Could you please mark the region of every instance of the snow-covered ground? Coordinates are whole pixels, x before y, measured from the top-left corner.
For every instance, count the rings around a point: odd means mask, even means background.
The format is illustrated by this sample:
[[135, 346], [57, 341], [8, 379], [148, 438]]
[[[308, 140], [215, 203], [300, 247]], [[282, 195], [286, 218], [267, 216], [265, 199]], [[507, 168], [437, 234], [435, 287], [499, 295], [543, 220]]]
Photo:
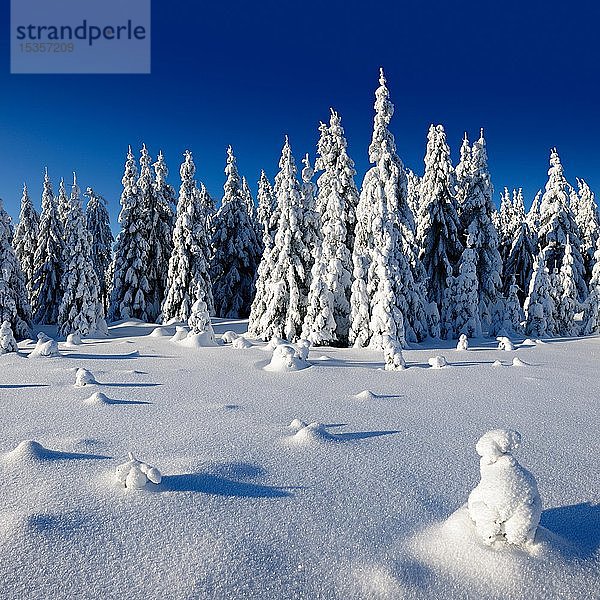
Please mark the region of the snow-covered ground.
[[[260, 343], [191, 348], [171, 341], [164, 330], [151, 337], [154, 326], [133, 322], [112, 327], [108, 338], [59, 347], [62, 357], [26, 358], [35, 344], [20, 343], [20, 353], [0, 356], [0, 595], [3, 599], [56, 598], [421, 598], [425, 599], [474, 598], [598, 599], [600, 586], [600, 504], [599, 337], [515, 345], [515, 351], [498, 350], [496, 340], [470, 340], [469, 351], [456, 351], [454, 341], [405, 351], [406, 371], [383, 371], [383, 353], [349, 349], [312, 348], [308, 368], [295, 371], [264, 370], [272, 356]], [[476, 442], [486, 431], [498, 428], [519, 430], [523, 441], [514, 458], [536, 476], [543, 510], [535, 545], [528, 549], [486, 546], [478, 537], [464, 504], [480, 480]], [[127, 488], [115, 480], [115, 468], [127, 462], [129, 452], [146, 467], [159, 469], [163, 479], [157, 486], [150, 477], [143, 490]], [[215, 320], [217, 339], [226, 331], [245, 332], [246, 322]], [[78, 368], [88, 369], [96, 383], [75, 386]], [[428, 360], [443, 355], [449, 366], [432, 369]]]

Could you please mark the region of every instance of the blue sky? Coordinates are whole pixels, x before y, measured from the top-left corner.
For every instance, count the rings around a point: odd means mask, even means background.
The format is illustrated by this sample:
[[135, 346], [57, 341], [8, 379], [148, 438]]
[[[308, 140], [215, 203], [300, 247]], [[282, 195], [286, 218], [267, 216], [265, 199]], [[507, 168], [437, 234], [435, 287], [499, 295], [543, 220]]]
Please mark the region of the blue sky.
[[330, 105], [340, 111], [360, 182], [366, 168], [379, 66], [384, 66], [396, 111], [392, 124], [400, 155], [408, 166], [422, 173], [427, 128], [431, 122], [444, 124], [456, 160], [463, 130], [473, 139], [484, 126], [497, 200], [501, 188], [523, 186], [527, 204], [546, 179], [549, 147], [557, 145], [570, 182], [581, 176], [600, 194], [598, 92], [600, 52], [596, 36], [600, 10], [595, 2], [458, 2], [384, 1], [377, 3], [332, 0], [326, 3], [246, 2], [153, 2], [152, 75], [9, 75], [8, 6], [2, 1], [0, 49], [0, 193], [10, 214], [17, 217], [22, 181], [27, 180], [33, 200], [39, 204], [43, 169], [46, 164], [57, 188], [59, 177], [69, 178], [76, 169], [82, 186], [91, 185], [109, 200], [112, 214], [116, 220], [123, 165], [128, 144], [138, 149], [144, 141], [153, 156], [162, 148], [171, 172], [169, 180], [177, 189], [179, 164], [186, 147], [193, 151], [199, 177], [215, 197], [221, 198], [226, 145], [233, 144], [241, 173], [247, 176], [254, 191], [261, 168], [274, 177], [284, 134], [289, 134], [297, 162], [308, 151], [314, 157], [318, 123], [328, 118]]

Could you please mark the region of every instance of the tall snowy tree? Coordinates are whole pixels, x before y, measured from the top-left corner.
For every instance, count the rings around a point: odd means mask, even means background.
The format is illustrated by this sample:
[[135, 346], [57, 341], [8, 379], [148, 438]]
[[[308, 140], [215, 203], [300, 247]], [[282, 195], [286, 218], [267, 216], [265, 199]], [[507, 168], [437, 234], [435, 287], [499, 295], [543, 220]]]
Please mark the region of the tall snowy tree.
[[112, 246], [114, 239], [110, 226], [110, 219], [106, 201], [103, 197], [95, 192], [92, 188], [88, 187], [85, 194], [88, 199], [86, 210], [86, 226], [91, 238], [91, 246], [90, 255], [99, 284], [99, 294], [105, 313], [108, 309], [107, 271], [112, 259]]
[[[536, 247], [531, 236], [528, 223], [524, 220], [515, 233], [508, 255], [504, 264], [505, 288], [506, 293], [512, 285], [517, 285], [519, 301], [524, 302], [527, 292], [528, 284], [530, 280], [533, 269], [534, 258], [537, 253]], [[515, 282], [511, 281], [514, 276]]]
[[407, 189], [407, 202], [413, 216], [413, 220], [414, 224], [413, 229], [413, 235], [416, 235], [417, 226], [420, 210], [420, 191], [419, 191], [421, 180], [419, 176], [410, 169], [406, 167]]
[[516, 282], [515, 274], [510, 277], [510, 283], [505, 303], [504, 320], [502, 327], [503, 330], [510, 334], [520, 335], [523, 331], [522, 323], [524, 316], [521, 306], [519, 295], [520, 290]]
[[421, 264], [417, 259], [417, 251], [413, 233], [415, 228], [413, 215], [407, 200], [407, 181], [404, 166], [396, 152], [395, 140], [389, 128], [394, 109], [384, 75], [381, 69], [374, 107], [375, 111], [372, 140], [369, 149], [369, 160], [374, 165], [365, 175], [357, 208], [353, 262], [354, 279], [350, 301], [351, 309], [351, 325], [348, 342], [355, 346], [367, 346], [380, 350], [385, 343], [404, 345], [408, 341], [421, 341], [428, 334], [424, 285], [425, 273]]
[[540, 206], [540, 226], [538, 234], [538, 245], [544, 250], [548, 269], [560, 268], [565, 250], [567, 238], [569, 238], [572, 247], [574, 276], [578, 292], [578, 300], [583, 301], [587, 293], [584, 277], [584, 267], [580, 249], [581, 244], [579, 235], [579, 229], [569, 205], [568, 184], [565, 179], [561, 162], [555, 147], [551, 152], [550, 159], [550, 168], [548, 172], [548, 179]]
[[283, 337], [292, 340], [300, 338], [303, 320], [305, 316], [308, 293], [308, 277], [315, 250], [314, 240], [309, 240], [305, 237], [307, 229], [307, 207], [300, 184], [296, 176], [297, 172], [289, 141], [286, 137], [279, 163], [279, 171], [275, 179], [274, 193], [277, 199], [278, 226], [273, 246], [269, 252], [265, 252], [263, 259], [265, 271], [269, 274], [264, 283], [264, 287], [255, 298], [249, 324], [249, 334], [267, 340], [274, 336]]
[[[471, 242], [475, 257], [476, 273], [478, 280], [479, 308], [481, 324], [485, 327], [491, 326], [491, 316], [492, 310], [498, 299], [502, 284], [501, 276], [502, 268], [502, 262], [498, 247], [498, 235], [492, 220], [493, 206], [493, 188], [489, 172], [485, 140], [482, 129], [480, 137], [473, 145], [470, 164], [469, 177], [461, 207], [461, 219], [462, 227]], [[490, 330], [491, 335], [497, 333]]]
[[578, 178], [577, 209], [575, 213], [575, 219], [580, 231], [581, 243], [581, 252], [584, 262], [586, 279], [591, 278], [591, 273], [594, 263], [594, 253], [597, 241], [600, 237], [600, 216], [594, 195], [586, 181]]
[[526, 218], [532, 237], [532, 239], [537, 247], [538, 235], [540, 227], [540, 206], [542, 195], [542, 190], [538, 190], [535, 196], [531, 206], [527, 214]]
[[169, 260], [168, 277], [165, 297], [162, 307], [162, 322], [173, 320], [184, 322], [190, 317], [192, 307], [197, 300], [205, 301], [208, 312], [214, 312], [214, 307], [210, 274], [210, 236], [208, 228], [207, 210], [203, 203], [202, 191], [198, 189], [195, 177], [195, 167], [191, 152], [186, 150], [180, 170], [181, 182], [177, 207], [177, 216], [173, 236], [173, 251]]
[[242, 176], [242, 192], [246, 205], [249, 217], [251, 222], [254, 223], [256, 220], [256, 208], [253, 196], [247, 180], [245, 176]]
[[524, 200], [523, 196], [522, 187], [517, 189], [513, 190], [513, 219], [514, 223], [513, 228], [513, 237], [516, 230], [520, 225], [520, 224], [526, 220], [526, 214], [524, 204]]
[[499, 247], [502, 259], [505, 260], [510, 250], [511, 245], [516, 227], [513, 209], [513, 205], [509, 191], [507, 187], [505, 187], [501, 197], [499, 216], [498, 230]]
[[12, 243], [18, 260], [19, 260], [24, 275], [28, 298], [31, 298], [35, 268], [35, 256], [37, 245], [40, 218], [29, 196], [26, 183], [24, 185], [20, 211], [19, 222], [15, 230]]
[[150, 173], [150, 160], [144, 145], [140, 162], [141, 170], [139, 187], [145, 200], [147, 214], [148, 232], [147, 236], [148, 246], [146, 274], [148, 280], [147, 311], [149, 320], [154, 321], [158, 320], [166, 291], [168, 271], [165, 267], [173, 253], [173, 237], [174, 215], [173, 209], [175, 193], [171, 185], [167, 183], [168, 169], [161, 151], [153, 165], [155, 176], [153, 182]]
[[302, 336], [317, 345], [326, 344], [347, 345], [350, 323], [350, 309], [353, 233], [359, 195], [354, 180], [354, 164], [346, 152], [347, 144], [339, 115], [332, 108], [329, 128], [322, 124], [320, 128], [321, 134], [318, 145], [317, 169], [323, 171], [317, 182], [318, 191], [316, 206], [320, 219], [322, 235], [315, 257], [315, 263], [312, 269], [307, 313], [304, 323]]
[[554, 309], [554, 303], [550, 294], [550, 286], [548, 270], [546, 266], [546, 260], [543, 249], [535, 259], [533, 271], [529, 285], [529, 292], [524, 305], [524, 310], [526, 321], [526, 334], [538, 337], [553, 335], [556, 329], [553, 317]]
[[467, 133], [465, 132], [460, 151], [460, 160], [455, 169], [455, 189], [458, 213], [462, 216], [462, 206], [468, 195], [471, 187], [472, 167], [472, 150], [468, 138]]
[[592, 275], [589, 288], [589, 295], [585, 304], [583, 324], [583, 335], [600, 334], [600, 236], [596, 243], [596, 250], [594, 256], [595, 263], [592, 271]]
[[138, 187], [138, 173], [134, 155], [129, 147], [124, 173], [122, 180], [123, 190], [120, 201], [121, 207], [119, 218], [121, 229], [116, 241], [114, 260], [114, 277], [109, 312], [109, 321], [134, 318], [147, 321], [146, 297], [149, 291], [146, 269], [148, 252], [147, 223], [142, 195]]
[[574, 277], [572, 248], [568, 237], [560, 271], [560, 283], [561, 295], [558, 307], [558, 312], [557, 329], [560, 334], [568, 336], [578, 335], [579, 327], [575, 320], [575, 314], [579, 311], [580, 307], [577, 297], [577, 291]]
[[62, 177], [59, 184], [59, 191], [57, 199], [57, 206], [58, 216], [62, 225], [64, 230], [66, 224], [70, 203], [69, 196], [67, 193], [65, 183]]
[[238, 318], [248, 316], [255, 290], [255, 278], [261, 251], [255, 228], [248, 211], [247, 201], [237, 169], [235, 156], [230, 145], [227, 152], [226, 177], [222, 202], [214, 220], [213, 251], [211, 270], [214, 303], [217, 316]]
[[10, 217], [3, 208], [2, 200], [0, 200], [0, 323], [9, 322], [12, 330], [17, 338], [24, 338], [30, 336], [31, 316], [31, 309], [28, 301], [24, 275], [18, 260], [11, 245]]
[[59, 306], [63, 292], [61, 287], [62, 275], [64, 267], [64, 229], [60, 219], [50, 180], [46, 169], [42, 199], [42, 208], [37, 245], [34, 262], [36, 266], [33, 278], [32, 293], [33, 322], [47, 324], [56, 324]]
[[421, 213], [417, 235], [420, 251], [419, 257], [425, 268], [428, 280], [427, 287], [429, 300], [437, 305], [441, 309], [447, 279], [453, 275], [454, 266], [458, 261], [463, 249], [459, 236], [460, 226], [456, 209], [454, 194], [454, 179], [449, 149], [443, 127], [432, 125], [429, 130], [427, 148], [425, 159], [425, 171], [421, 185]]
[[265, 251], [272, 246], [278, 221], [277, 206], [276, 198], [270, 182], [263, 169], [258, 184], [258, 201], [257, 218], [262, 230], [262, 236], [263, 246]]
[[104, 316], [102, 301], [99, 295], [99, 283], [91, 256], [92, 238], [87, 229], [85, 216], [82, 207], [79, 189], [75, 173], [72, 190], [66, 210], [65, 235], [65, 265], [62, 277], [62, 288], [64, 292], [58, 312], [59, 331], [64, 337], [74, 332], [84, 337], [97, 330], [100, 319]]

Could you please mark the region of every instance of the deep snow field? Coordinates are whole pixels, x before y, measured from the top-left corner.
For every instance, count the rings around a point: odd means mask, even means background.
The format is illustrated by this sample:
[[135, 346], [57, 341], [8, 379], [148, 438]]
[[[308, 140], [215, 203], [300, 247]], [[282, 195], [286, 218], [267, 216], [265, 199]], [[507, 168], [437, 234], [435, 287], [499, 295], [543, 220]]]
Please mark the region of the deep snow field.
[[[150, 334], [156, 326], [130, 322], [111, 327], [109, 338], [89, 340], [70, 348], [59, 342], [62, 357], [26, 359], [34, 342], [19, 343], [21, 353], [0, 356], [0, 595], [1, 599], [108, 598], [279, 598], [560, 599], [600, 599], [600, 415], [600, 337], [527, 344], [515, 339], [515, 351], [499, 351], [494, 340], [472, 341], [470, 351], [455, 351], [455, 341], [403, 352], [409, 368], [398, 372], [383, 371], [383, 353], [351, 349], [311, 348], [308, 369], [289, 373], [264, 370], [272, 355], [256, 340], [251, 347], [190, 348]], [[479, 459], [474, 446], [483, 432], [498, 428], [517, 429], [524, 440], [514, 457], [536, 476], [543, 504], [541, 524], [533, 549], [490, 548], [481, 543], [463, 506], [479, 479]], [[137, 491], [115, 482], [115, 467], [127, 460], [128, 452], [162, 472], [162, 482]], [[245, 332], [246, 322], [215, 320], [217, 338], [227, 330]], [[88, 368], [99, 383], [75, 388], [76, 369]], [[325, 424], [296, 432], [288, 426], [294, 419]], [[429, 368], [428, 359], [443, 354], [450, 365], [441, 369]], [[87, 401], [96, 391], [105, 394], [104, 402]], [[511, 366], [517, 356], [524, 366]]]

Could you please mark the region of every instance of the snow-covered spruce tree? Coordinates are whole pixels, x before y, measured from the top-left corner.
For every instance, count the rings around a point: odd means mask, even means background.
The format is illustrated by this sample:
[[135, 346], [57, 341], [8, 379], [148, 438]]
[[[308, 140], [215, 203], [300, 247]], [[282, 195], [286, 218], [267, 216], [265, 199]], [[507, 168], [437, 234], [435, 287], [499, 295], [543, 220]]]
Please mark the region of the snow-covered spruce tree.
[[543, 249], [535, 259], [533, 271], [529, 285], [529, 292], [524, 305], [524, 309], [526, 324], [525, 330], [527, 335], [538, 337], [553, 335], [556, 329], [553, 317], [554, 308], [554, 304], [550, 294], [550, 284], [548, 271]]
[[472, 150], [468, 138], [467, 133], [465, 132], [460, 151], [460, 160], [455, 169], [455, 189], [457, 205], [457, 209], [460, 217], [462, 214], [462, 206], [468, 195], [471, 187], [472, 161]]
[[553, 311], [552, 315], [554, 326], [553, 334], [559, 334], [558, 326], [560, 315], [560, 305], [562, 297], [562, 284], [559, 269], [555, 266], [550, 273], [549, 271], [549, 291], [552, 302]]
[[31, 316], [31, 309], [29, 304], [23, 271], [12, 247], [10, 236], [10, 217], [3, 208], [2, 200], [0, 200], [0, 322], [9, 322], [15, 336], [20, 339], [30, 336]]
[[191, 152], [186, 150], [180, 170], [181, 182], [177, 207], [177, 216], [173, 236], [174, 249], [169, 261], [167, 285], [165, 297], [162, 307], [162, 322], [173, 320], [184, 322], [190, 317], [193, 304], [196, 300], [201, 299], [206, 302], [209, 313], [214, 310], [210, 272], [210, 256], [211, 252], [206, 209], [203, 205], [201, 191], [198, 190], [195, 178], [195, 167]]
[[278, 219], [276, 198], [270, 182], [263, 169], [258, 184], [258, 199], [257, 220], [261, 227], [262, 231], [261, 235], [265, 251], [272, 246], [277, 226]]
[[254, 199], [249, 185], [245, 176], [242, 176], [242, 192], [246, 205], [249, 217], [251, 222], [255, 225], [256, 219], [256, 208]]
[[524, 317], [520, 301], [518, 294], [520, 290], [516, 282], [515, 275], [512, 275], [510, 281], [508, 292], [505, 300], [504, 321], [501, 328], [508, 333], [512, 333], [520, 336], [523, 332], [522, 322]]
[[214, 232], [212, 241], [213, 253], [211, 268], [211, 273], [215, 311], [217, 316], [237, 318], [248, 316], [255, 290], [255, 278], [261, 250], [256, 234], [256, 230], [248, 212], [247, 199], [244, 194], [232, 148], [227, 149], [226, 180], [221, 205], [214, 219]]
[[88, 186], [85, 195], [88, 199], [86, 210], [86, 226], [91, 238], [91, 248], [90, 255], [99, 284], [99, 294], [105, 313], [108, 309], [107, 273], [112, 257], [112, 246], [114, 239], [110, 226], [110, 220], [106, 200]]
[[216, 208], [215, 201], [208, 191], [204, 183], [200, 182], [199, 194], [200, 196], [200, 204], [204, 212], [206, 221], [206, 228], [210, 238], [212, 237], [214, 217], [216, 213]]
[[87, 229], [85, 216], [82, 207], [79, 189], [75, 174], [66, 214], [65, 231], [65, 265], [62, 278], [62, 288], [64, 292], [58, 313], [59, 332], [64, 336], [74, 333], [84, 336], [88, 335], [97, 329], [99, 320], [104, 317], [102, 301], [99, 295], [100, 287], [91, 254], [92, 238]]
[[525, 302], [526, 292], [532, 274], [534, 258], [537, 252], [536, 248], [531, 235], [528, 223], [524, 220], [515, 233], [509, 253], [504, 264], [505, 289], [506, 293], [513, 284], [512, 279], [514, 276], [518, 295], [521, 302]]
[[427, 284], [428, 298], [441, 309], [447, 279], [453, 275], [454, 266], [458, 261], [463, 249], [459, 236], [460, 226], [456, 209], [453, 190], [454, 186], [454, 179], [449, 149], [443, 127], [431, 125], [428, 134], [428, 140], [425, 161], [425, 171], [421, 185], [421, 212], [417, 237], [420, 250], [419, 257], [425, 268], [428, 280]]
[[[157, 160], [153, 165], [155, 176], [153, 182], [149, 176], [149, 158], [144, 145], [140, 162], [141, 170], [139, 186], [145, 200], [148, 225], [148, 247], [146, 275], [148, 280], [147, 311], [149, 321], [158, 321], [166, 291], [168, 272], [166, 266], [173, 252], [174, 201], [175, 193], [171, 185], [167, 183], [168, 169], [161, 151], [158, 156]], [[149, 181], [151, 188], [145, 190]]]
[[352, 246], [354, 226], [359, 195], [354, 180], [355, 171], [353, 162], [346, 153], [346, 141], [339, 116], [332, 108], [329, 128], [322, 124], [320, 128], [321, 134], [318, 144], [319, 155], [316, 162], [317, 169], [323, 171], [317, 182], [318, 191], [316, 207], [320, 217], [322, 239], [315, 256], [315, 263], [312, 269], [307, 312], [303, 327], [302, 337], [317, 345], [328, 344], [347, 345], [350, 323], [350, 306], [352, 267]]
[[573, 270], [578, 293], [578, 300], [583, 301], [588, 293], [584, 278], [584, 265], [580, 250], [581, 243], [579, 229], [569, 205], [569, 186], [565, 179], [561, 162], [555, 147], [551, 152], [550, 159], [550, 167], [544, 193], [541, 200], [540, 209], [540, 225], [538, 235], [538, 246], [544, 250], [548, 268], [552, 270], [561, 266], [567, 239], [569, 237], [572, 248], [573, 258]]
[[137, 185], [138, 173], [134, 156], [129, 146], [124, 175], [122, 179], [123, 189], [120, 201], [121, 205], [121, 211], [119, 215], [121, 230], [117, 237], [114, 258], [114, 277], [109, 310], [109, 320], [114, 320], [134, 318], [146, 321], [148, 317], [146, 306], [146, 296], [149, 290], [146, 271], [148, 249], [147, 232], [147, 223], [142, 197]]
[[513, 205], [509, 191], [507, 187], [505, 187], [501, 197], [499, 216], [498, 236], [499, 240], [499, 247], [502, 259], [506, 259], [512, 242], [514, 230], [516, 229], [514, 220], [513, 209]]
[[269, 252], [265, 252], [263, 259], [267, 275], [265, 279], [264, 286], [255, 300], [249, 324], [249, 334], [267, 340], [274, 336], [283, 337], [293, 341], [300, 338], [302, 325], [306, 310], [308, 291], [308, 277], [311, 263], [314, 258], [315, 244], [309, 245], [305, 235], [307, 214], [303, 194], [296, 176], [297, 171], [287, 135], [279, 163], [279, 171], [275, 178], [274, 192], [277, 198], [278, 226], [273, 247]]
[[524, 204], [524, 200], [523, 195], [522, 188], [519, 188], [513, 191], [513, 238], [515, 232], [518, 228], [520, 224], [526, 220], [526, 214]]
[[386, 336], [403, 345], [408, 341], [420, 341], [426, 337], [428, 332], [424, 286], [425, 272], [417, 256], [417, 251], [413, 233], [415, 229], [413, 215], [407, 200], [407, 181], [404, 167], [396, 152], [395, 140], [388, 128], [394, 111], [382, 69], [376, 95], [373, 135], [369, 150], [369, 160], [374, 165], [365, 175], [356, 214], [355, 241], [353, 255], [353, 270], [354, 280], [351, 290], [351, 325], [348, 342], [356, 347], [366, 346], [380, 350]]
[[12, 242], [14, 250], [22, 268], [25, 279], [28, 297], [31, 298], [34, 274], [35, 270], [35, 256], [37, 245], [40, 218], [29, 196], [27, 185], [24, 184], [20, 211], [19, 222], [15, 230]]
[[70, 204], [69, 197], [67, 193], [65, 183], [62, 177], [59, 184], [59, 190], [57, 198], [57, 208], [58, 216], [63, 227], [65, 227]]
[[33, 277], [32, 296], [33, 322], [47, 324], [56, 324], [59, 306], [63, 293], [61, 287], [62, 275], [64, 267], [64, 229], [58, 213], [57, 204], [54, 197], [50, 180], [46, 169], [42, 199], [42, 208], [35, 259], [35, 272]]
[[[444, 305], [445, 310], [442, 315], [442, 334], [447, 338], [454, 337], [458, 338], [462, 332], [468, 337], [481, 337], [481, 331], [479, 281], [477, 270], [477, 252], [474, 247], [475, 237], [470, 233], [467, 237], [467, 246], [463, 251], [458, 267], [458, 276], [453, 278], [454, 280], [451, 290], [447, 297], [450, 302], [446, 301]], [[451, 311], [450, 316], [447, 310]]]
[[472, 146], [469, 177], [461, 207], [461, 220], [462, 228], [470, 242], [474, 253], [475, 270], [478, 282], [479, 306], [481, 325], [488, 328], [491, 335], [497, 334], [491, 327], [492, 320], [491, 315], [493, 307], [496, 303], [502, 286], [501, 274], [502, 270], [502, 261], [498, 248], [498, 235], [492, 220], [493, 208], [493, 189], [488, 167], [485, 139], [482, 130], [480, 137]]
[[574, 278], [572, 248], [568, 237], [560, 271], [560, 283], [561, 295], [558, 310], [557, 330], [561, 335], [570, 336], [578, 335], [579, 331], [579, 326], [575, 321], [575, 315], [580, 309], [580, 304], [577, 298], [577, 291]]
[[409, 168], [405, 168], [407, 183], [407, 202], [413, 216], [414, 227], [413, 234], [416, 235], [417, 224], [420, 212], [420, 193], [419, 189], [421, 180], [420, 177]]
[[527, 223], [529, 227], [533, 242], [537, 247], [538, 235], [540, 227], [540, 207], [542, 195], [542, 190], [538, 190], [535, 196], [531, 206], [527, 214], [526, 219]]
[[5, 320], [0, 327], [0, 355], [19, 351], [18, 350], [18, 346], [13, 334], [10, 322]]
[[585, 304], [583, 324], [583, 335], [600, 334], [600, 236], [596, 243], [596, 250], [594, 256], [595, 263], [592, 271], [592, 275], [589, 288], [589, 295]]
[[600, 214], [598, 210], [598, 206], [595, 201], [594, 194], [590, 189], [586, 181], [578, 178], [578, 195], [577, 210], [575, 213], [575, 219], [580, 231], [581, 241], [581, 253], [584, 261], [586, 280], [589, 280], [594, 263], [594, 253], [597, 241], [600, 237]]

